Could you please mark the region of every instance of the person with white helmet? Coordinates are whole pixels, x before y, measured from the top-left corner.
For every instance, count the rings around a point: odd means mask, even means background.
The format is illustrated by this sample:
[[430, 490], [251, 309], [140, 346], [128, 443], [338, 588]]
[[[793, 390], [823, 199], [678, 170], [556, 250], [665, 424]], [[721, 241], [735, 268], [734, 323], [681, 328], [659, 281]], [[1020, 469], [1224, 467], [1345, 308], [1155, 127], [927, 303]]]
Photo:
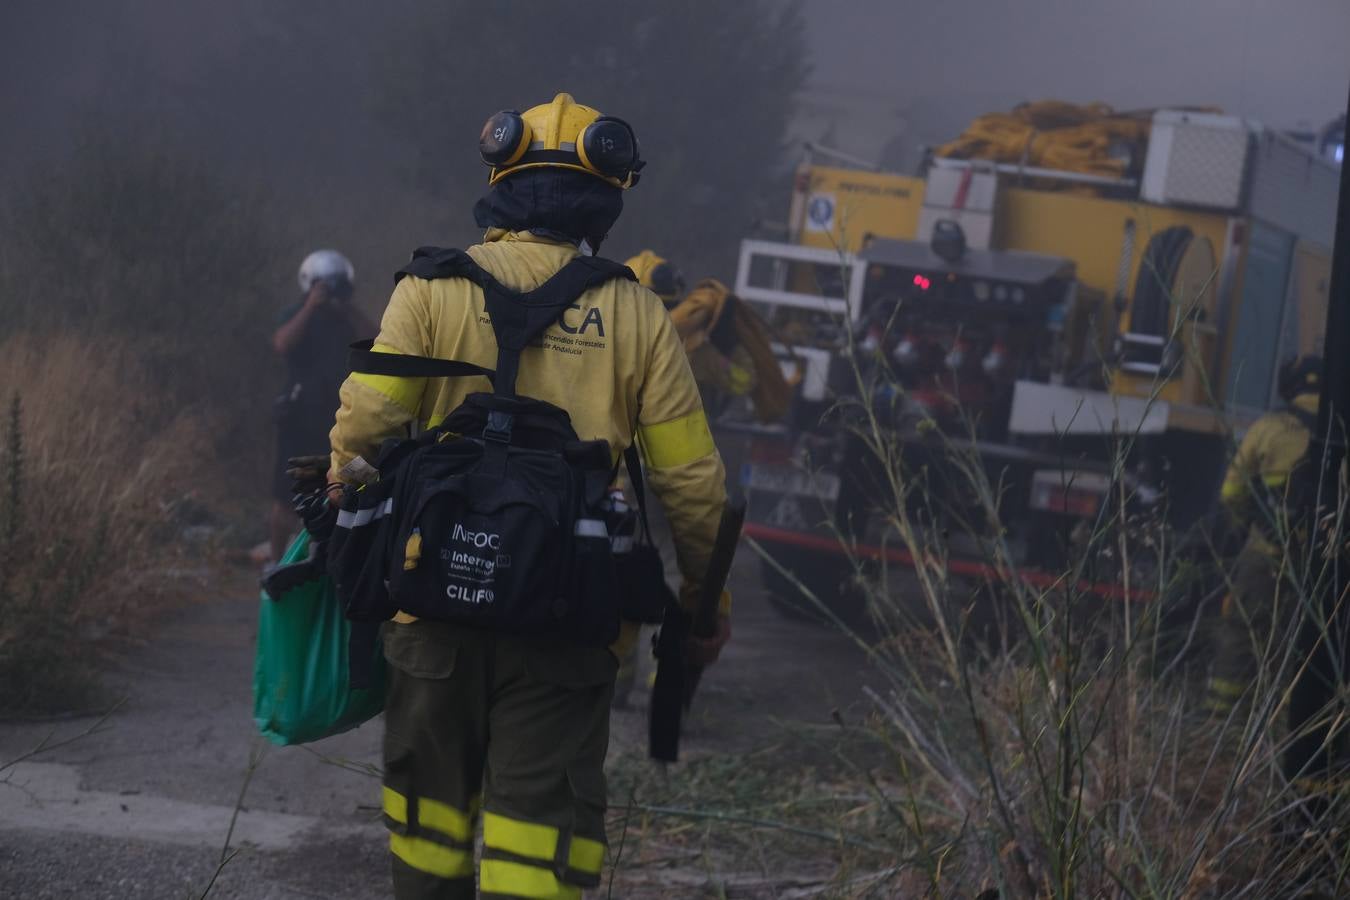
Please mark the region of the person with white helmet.
[[327, 436], [338, 402], [338, 391], [347, 374], [346, 355], [349, 344], [374, 333], [374, 327], [352, 302], [355, 271], [349, 259], [334, 249], [321, 249], [308, 254], [297, 273], [302, 297], [283, 310], [271, 342], [286, 364], [286, 381], [282, 393], [277, 397], [274, 410], [277, 429], [277, 461], [273, 468], [273, 504], [268, 528], [272, 561], [280, 559], [298, 526], [291, 507], [292, 481], [285, 473], [288, 458], [323, 451], [327, 446]]

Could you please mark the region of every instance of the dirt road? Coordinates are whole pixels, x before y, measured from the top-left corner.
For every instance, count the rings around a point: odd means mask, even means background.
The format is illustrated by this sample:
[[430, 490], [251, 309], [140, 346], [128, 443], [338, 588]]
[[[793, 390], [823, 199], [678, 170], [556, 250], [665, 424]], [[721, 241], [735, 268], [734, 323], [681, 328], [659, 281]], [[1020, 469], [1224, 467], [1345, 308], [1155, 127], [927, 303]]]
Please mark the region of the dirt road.
[[[251, 759], [260, 753], [230, 843], [240, 851], [221, 869], [209, 896], [255, 900], [376, 898], [388, 895], [377, 778], [361, 769], [379, 764], [380, 721], [306, 748], [271, 747], [256, 734], [251, 718], [251, 680], [257, 599], [247, 571], [232, 573], [214, 597], [159, 620], [142, 643], [117, 646], [106, 680], [111, 694], [125, 700], [96, 732], [19, 763], [0, 774], [0, 898], [80, 898], [84, 900], [180, 900], [201, 897], [213, 879]], [[785, 621], [769, 608], [757, 589], [755, 560], [746, 552], [731, 580], [736, 602], [735, 636], [723, 661], [707, 675], [685, 742], [686, 757], [746, 754], [781, 737], [780, 720], [828, 723], [831, 710], [854, 700], [864, 661], [847, 639], [816, 627]], [[82, 734], [98, 720], [93, 717], [42, 723], [0, 722], [0, 766], [47, 740], [58, 741]], [[610, 761], [644, 753], [646, 701], [637, 696], [633, 708], [615, 712]], [[703, 896], [700, 888], [685, 884], [665, 896]]]

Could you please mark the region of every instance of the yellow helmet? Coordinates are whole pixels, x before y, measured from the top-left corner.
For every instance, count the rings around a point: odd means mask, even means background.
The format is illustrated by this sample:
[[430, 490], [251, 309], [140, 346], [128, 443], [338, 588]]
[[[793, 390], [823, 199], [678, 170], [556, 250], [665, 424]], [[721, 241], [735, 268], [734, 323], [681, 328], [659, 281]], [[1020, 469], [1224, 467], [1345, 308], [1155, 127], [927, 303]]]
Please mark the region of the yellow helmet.
[[634, 273], [641, 285], [651, 290], [668, 304], [678, 299], [684, 290], [685, 282], [682, 274], [674, 265], [658, 255], [651, 249], [647, 249], [627, 260], [626, 264]]
[[596, 109], [576, 103], [570, 94], [558, 93], [551, 103], [534, 106], [522, 113], [511, 109], [496, 113], [484, 124], [479, 141], [480, 153], [485, 163], [493, 167], [488, 184], [494, 184], [505, 176], [525, 169], [545, 167], [570, 169], [594, 175], [617, 187], [625, 189], [637, 183], [644, 162], [640, 157], [637, 139], [631, 127], [624, 120], [603, 115]]

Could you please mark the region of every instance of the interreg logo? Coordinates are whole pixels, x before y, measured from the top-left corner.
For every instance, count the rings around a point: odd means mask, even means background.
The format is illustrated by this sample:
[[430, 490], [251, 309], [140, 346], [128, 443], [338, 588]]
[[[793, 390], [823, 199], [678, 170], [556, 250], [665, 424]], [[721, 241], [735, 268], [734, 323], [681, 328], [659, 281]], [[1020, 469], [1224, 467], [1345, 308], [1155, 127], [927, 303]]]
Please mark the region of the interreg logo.
[[462, 524], [455, 523], [452, 534], [452, 540], [469, 544], [479, 549], [490, 548], [494, 550], [500, 550], [500, 538], [498, 534], [481, 531], [475, 532], [464, 528]]

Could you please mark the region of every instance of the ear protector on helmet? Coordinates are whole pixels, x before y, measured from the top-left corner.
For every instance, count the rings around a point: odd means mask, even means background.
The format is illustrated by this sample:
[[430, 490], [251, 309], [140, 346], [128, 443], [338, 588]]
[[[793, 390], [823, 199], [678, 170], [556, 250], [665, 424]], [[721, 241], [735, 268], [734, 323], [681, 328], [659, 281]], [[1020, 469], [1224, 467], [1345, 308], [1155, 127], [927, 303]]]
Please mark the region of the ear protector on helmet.
[[643, 166], [636, 137], [629, 123], [615, 117], [601, 116], [581, 131], [576, 146], [577, 154], [585, 168], [604, 177], [625, 180], [632, 174], [636, 183], [636, 174]]
[[519, 161], [528, 148], [531, 138], [531, 129], [518, 110], [505, 110], [492, 115], [483, 126], [479, 141], [480, 154], [485, 163], [495, 167], [505, 167]]
[[480, 155], [484, 162], [495, 169], [544, 165], [577, 168], [626, 187], [636, 184], [645, 162], [641, 158], [637, 139], [631, 126], [624, 120], [609, 116], [600, 116], [584, 127], [573, 144], [563, 144], [558, 150], [532, 147], [535, 143], [533, 129], [518, 110], [505, 110], [492, 115], [483, 126], [479, 141]]

